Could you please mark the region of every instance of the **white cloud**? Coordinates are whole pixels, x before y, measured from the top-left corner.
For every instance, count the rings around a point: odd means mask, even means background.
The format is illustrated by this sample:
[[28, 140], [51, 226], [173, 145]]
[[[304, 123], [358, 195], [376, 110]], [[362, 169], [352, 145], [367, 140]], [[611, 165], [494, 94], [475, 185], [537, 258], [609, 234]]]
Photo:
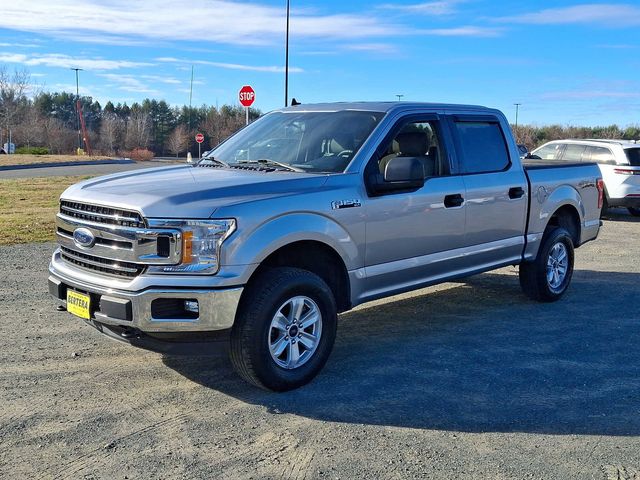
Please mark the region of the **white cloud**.
[[[282, 43], [285, 26], [285, 12], [283, 7], [235, 0], [186, 0], [177, 5], [174, 0], [139, 0], [134, 2], [123, 0], [33, 0], [25, 2], [0, 0], [3, 28], [32, 32], [94, 43], [107, 43], [129, 45], [144, 43], [155, 44], [159, 41], [209, 42], [240, 45], [278, 45]], [[291, 20], [291, 36], [298, 41], [361, 39], [412, 35], [416, 30], [387, 19], [388, 15], [380, 16], [367, 12], [322, 14], [312, 9], [293, 9]], [[440, 0], [396, 7], [404, 10], [443, 15], [453, 11], [455, 5], [463, 0]], [[460, 29], [450, 29], [450, 36], [460, 31], [462, 35], [469, 35], [467, 27]]]
[[[237, 44], [256, 44], [281, 43], [285, 26], [285, 13], [284, 8], [255, 3], [250, 3], [228, 0], [187, 0], [177, 6], [174, 0], [142, 0], [134, 2], [119, 0], [33, 0], [27, 2], [12, 2], [4, 0], [2, 4], [2, 28], [58, 35], [74, 34], [77, 40], [85, 37], [88, 41], [125, 42], [129, 39], [157, 39], [214, 42]], [[298, 38], [357, 38], [398, 33], [399, 29], [375, 17], [359, 14], [329, 14], [323, 15], [304, 10], [293, 10], [290, 33]]]
[[157, 75], [140, 75], [139, 78], [143, 78], [147, 80], [149, 80], [160, 83], [169, 84], [175, 84], [175, 85], [183, 83], [182, 81], [172, 77]]
[[584, 100], [608, 98], [619, 99], [631, 99], [640, 98], [640, 92], [617, 91], [603, 90], [580, 90], [576, 91], [552, 92], [544, 93], [540, 95], [540, 99], [547, 100], [561, 101], [564, 100]]
[[30, 55], [5, 52], [0, 52], [0, 62], [13, 63], [17, 63], [29, 66], [41, 66], [67, 68], [78, 68], [96, 70], [116, 70], [122, 68], [128, 68], [146, 66], [150, 66], [153, 64], [120, 60], [110, 60], [99, 58], [88, 58], [74, 57], [63, 54], [36, 54]]
[[[231, 63], [207, 61], [205, 60], [193, 60], [181, 59], [173, 57], [159, 57], [154, 60], [160, 62], [186, 64], [205, 65], [219, 68], [237, 70], [262, 72], [275, 73], [283, 73], [286, 67], [280, 66], [257, 66]], [[299, 73], [304, 72], [302, 68], [289, 66], [289, 73]]]
[[36, 44], [20, 43], [16, 43], [0, 42], [0, 47], [22, 48], [38, 48], [41, 46]]
[[434, 1], [411, 4], [383, 4], [378, 7], [400, 13], [430, 15], [449, 15], [455, 13], [457, 10], [457, 5], [465, 0], [444, 0], [442, 1]]
[[443, 28], [433, 29], [424, 29], [416, 32], [423, 35], [442, 36], [446, 37], [450, 36], [463, 37], [495, 37], [499, 36], [503, 33], [503, 29], [498, 28], [467, 26], [460, 27]]
[[541, 25], [586, 24], [598, 26], [621, 27], [636, 26], [640, 25], [640, 7], [628, 4], [583, 4], [567, 7], [546, 9], [534, 12], [511, 16], [497, 18], [496, 21], [507, 23], [536, 24]]
[[140, 80], [138, 76], [109, 73], [99, 74], [99, 76], [106, 79], [119, 89], [124, 91], [157, 95], [161, 93], [158, 90], [151, 88]]
[[365, 52], [385, 54], [392, 54], [397, 52], [397, 48], [392, 45], [384, 43], [358, 43], [354, 44], [350, 44], [345, 46], [346, 50], [361, 52]]

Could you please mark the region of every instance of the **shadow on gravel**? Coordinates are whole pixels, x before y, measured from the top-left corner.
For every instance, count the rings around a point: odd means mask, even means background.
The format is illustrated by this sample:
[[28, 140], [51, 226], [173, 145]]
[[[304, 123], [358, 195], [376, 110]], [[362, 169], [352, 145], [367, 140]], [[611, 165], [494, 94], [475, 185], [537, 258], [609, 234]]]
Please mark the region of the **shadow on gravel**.
[[402, 300], [342, 315], [335, 348], [325, 369], [312, 383], [294, 392], [275, 394], [255, 389], [237, 378], [225, 357], [164, 357], [165, 364], [193, 381], [253, 404], [266, 406], [273, 414], [293, 414], [326, 421], [473, 432], [522, 432], [555, 434], [640, 435], [640, 315], [638, 311], [638, 274], [576, 270], [571, 290], [563, 300], [552, 305], [531, 302], [521, 294], [516, 275], [483, 274], [446, 290]]
[[640, 222], [640, 217], [632, 216], [626, 209], [616, 208], [612, 208], [603, 213], [601, 218], [604, 220], [609, 220], [619, 222], [626, 222], [635, 223]]

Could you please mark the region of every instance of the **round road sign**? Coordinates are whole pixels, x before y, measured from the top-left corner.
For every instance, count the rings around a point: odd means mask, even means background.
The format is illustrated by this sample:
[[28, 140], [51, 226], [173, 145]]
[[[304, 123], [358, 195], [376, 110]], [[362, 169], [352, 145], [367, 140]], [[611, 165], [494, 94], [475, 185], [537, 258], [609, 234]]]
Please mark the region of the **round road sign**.
[[255, 92], [253, 88], [248, 85], [244, 85], [239, 91], [239, 100], [241, 104], [245, 107], [250, 107], [254, 103], [255, 99]]
[[198, 133], [197, 135], [196, 133], [195, 139], [197, 143], [203, 143], [204, 139], [204, 135], [202, 133]]

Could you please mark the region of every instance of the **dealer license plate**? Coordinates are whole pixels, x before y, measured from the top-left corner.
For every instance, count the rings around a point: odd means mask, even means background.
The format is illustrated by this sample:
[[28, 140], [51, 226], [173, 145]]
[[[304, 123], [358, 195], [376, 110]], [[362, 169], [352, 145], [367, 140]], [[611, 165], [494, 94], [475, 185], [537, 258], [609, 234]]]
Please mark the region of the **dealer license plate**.
[[84, 319], [90, 319], [90, 296], [71, 290], [67, 290], [67, 311], [72, 314]]

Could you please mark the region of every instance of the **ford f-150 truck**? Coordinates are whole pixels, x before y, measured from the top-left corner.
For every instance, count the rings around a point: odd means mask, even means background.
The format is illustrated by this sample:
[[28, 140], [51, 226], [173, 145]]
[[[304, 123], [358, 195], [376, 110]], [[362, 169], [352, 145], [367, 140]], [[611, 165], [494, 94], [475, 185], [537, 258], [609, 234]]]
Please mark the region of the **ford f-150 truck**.
[[525, 293], [539, 301], [556, 301], [566, 292], [572, 276], [575, 248], [597, 237], [604, 188], [596, 164], [523, 166], [507, 120], [501, 112], [486, 107], [396, 102], [299, 105], [268, 113], [222, 143], [197, 164], [121, 173], [83, 181], [67, 189], [61, 196], [56, 222], [58, 246], [50, 263], [49, 290], [62, 307], [113, 338], [161, 352], [168, 345], [224, 336], [229, 339], [231, 361], [240, 376], [259, 387], [280, 391], [298, 387], [312, 380], [327, 361], [336, 336], [337, 314], [371, 300], [510, 265], [519, 265], [520, 283]]

